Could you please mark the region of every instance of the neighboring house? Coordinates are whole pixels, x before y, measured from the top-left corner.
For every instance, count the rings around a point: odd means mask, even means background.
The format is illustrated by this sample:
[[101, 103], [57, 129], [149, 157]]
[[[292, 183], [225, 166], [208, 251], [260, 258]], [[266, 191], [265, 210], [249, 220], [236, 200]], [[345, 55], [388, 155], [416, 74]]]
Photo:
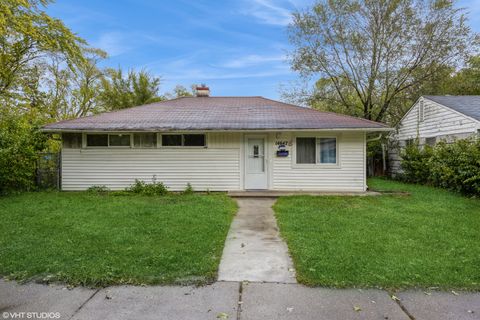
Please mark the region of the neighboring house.
[[478, 135], [480, 132], [480, 96], [422, 96], [417, 101], [405, 115], [398, 124], [396, 132], [391, 134], [392, 139], [396, 145], [389, 150], [389, 162], [390, 172], [394, 174], [401, 172], [400, 161], [401, 163], [400, 150], [417, 139], [420, 145], [434, 145], [439, 141], [451, 142], [455, 140]]
[[62, 134], [63, 144], [61, 167], [62, 190], [84, 190], [93, 185], [104, 185], [112, 189], [123, 189], [139, 179], [149, 182], [154, 177], [157, 181], [165, 183], [170, 190], [183, 190], [189, 182], [195, 190], [225, 191], [250, 189], [348, 191], [361, 192], [367, 190], [366, 175], [366, 134], [371, 132], [392, 130], [381, 123], [292, 105], [260, 97], [209, 97], [209, 88], [199, 88], [196, 97], [185, 97], [77, 119], [58, 122], [45, 126], [43, 131]]

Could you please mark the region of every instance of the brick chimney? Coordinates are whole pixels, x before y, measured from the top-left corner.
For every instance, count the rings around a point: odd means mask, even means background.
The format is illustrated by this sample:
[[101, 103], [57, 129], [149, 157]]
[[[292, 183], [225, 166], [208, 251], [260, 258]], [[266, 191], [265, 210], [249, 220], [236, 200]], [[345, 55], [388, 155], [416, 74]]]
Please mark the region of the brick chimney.
[[205, 84], [201, 84], [203, 85], [196, 86], [195, 93], [196, 91], [196, 97], [208, 97], [210, 96], [210, 92], [209, 87], [208, 88]]

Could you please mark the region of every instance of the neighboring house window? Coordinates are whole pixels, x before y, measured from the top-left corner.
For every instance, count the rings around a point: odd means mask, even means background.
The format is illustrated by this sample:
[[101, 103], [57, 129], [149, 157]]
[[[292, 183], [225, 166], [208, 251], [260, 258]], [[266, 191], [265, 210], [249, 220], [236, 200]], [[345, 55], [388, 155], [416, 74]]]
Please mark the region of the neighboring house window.
[[206, 139], [205, 134], [165, 134], [161, 136], [162, 146], [167, 147], [206, 147]]
[[80, 133], [62, 133], [62, 136], [63, 148], [81, 148], [82, 146], [82, 134]]
[[421, 101], [420, 99], [418, 113], [419, 122], [423, 122], [424, 120], [424, 103], [423, 98]]
[[86, 145], [88, 147], [131, 147], [131, 134], [87, 134]]
[[326, 138], [304, 137], [297, 137], [296, 140], [296, 164], [313, 164], [317, 163], [322, 164], [337, 164], [337, 139], [333, 137]]
[[425, 143], [430, 146], [434, 146], [436, 143], [436, 137], [429, 137], [425, 139]]
[[405, 141], [405, 146], [407, 147], [413, 144], [414, 140], [415, 139], [408, 139], [406, 140]]
[[156, 133], [141, 133], [137, 134], [138, 133], [134, 134], [134, 147], [137, 148], [155, 148], [157, 144], [156, 139], [157, 141], [156, 135], [157, 137]]

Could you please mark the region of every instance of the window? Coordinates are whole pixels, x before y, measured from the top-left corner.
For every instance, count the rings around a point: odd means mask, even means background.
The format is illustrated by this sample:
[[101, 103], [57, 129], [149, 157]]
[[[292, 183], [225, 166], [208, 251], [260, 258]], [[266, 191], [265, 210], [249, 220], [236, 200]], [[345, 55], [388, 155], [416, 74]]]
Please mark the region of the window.
[[316, 139], [314, 138], [297, 138], [296, 141], [296, 152], [297, 164], [313, 164], [317, 161], [315, 160], [316, 154], [315, 147], [316, 143]]
[[319, 139], [320, 149], [320, 163], [336, 164], [336, 158], [337, 153], [336, 150], [336, 138], [321, 138]]
[[131, 145], [130, 139], [132, 135], [128, 134], [87, 134], [86, 145], [88, 147], [130, 147]]
[[413, 144], [414, 143], [414, 139], [408, 139], [406, 140], [405, 141], [405, 146], [407, 147]]
[[331, 138], [300, 137], [296, 139], [296, 158], [297, 164], [313, 164], [317, 163], [322, 164], [337, 164], [337, 138]]
[[112, 147], [130, 147], [130, 143], [131, 143], [130, 139], [130, 134], [110, 134], [109, 137], [109, 146]]
[[81, 148], [82, 146], [82, 134], [80, 133], [64, 133], [62, 134], [63, 148]]
[[425, 139], [425, 143], [430, 146], [434, 146], [436, 143], [436, 137], [430, 137]]
[[205, 134], [166, 134], [162, 136], [162, 146], [175, 146], [196, 147], [206, 147], [206, 139]]
[[173, 135], [162, 135], [162, 146], [182, 146], [182, 135], [175, 135], [171, 134]]
[[107, 147], [108, 145], [108, 134], [87, 134], [87, 146], [92, 147], [99, 147], [103, 146]]
[[137, 148], [155, 148], [156, 146], [156, 133], [140, 133], [138, 134], [134, 134], [134, 147]]
[[205, 135], [203, 134], [185, 134], [184, 136], [183, 134], [184, 140], [184, 146], [205, 146]]

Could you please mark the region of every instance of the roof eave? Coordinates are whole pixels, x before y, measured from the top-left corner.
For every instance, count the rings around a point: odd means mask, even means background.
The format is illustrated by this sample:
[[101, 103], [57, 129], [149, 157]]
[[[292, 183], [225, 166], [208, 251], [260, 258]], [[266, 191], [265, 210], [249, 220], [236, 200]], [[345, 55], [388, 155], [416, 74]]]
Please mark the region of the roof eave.
[[350, 131], [383, 132], [387, 132], [394, 131], [394, 128], [386, 127], [371, 128], [365, 127], [360, 127], [356, 128], [281, 128], [237, 129], [173, 129], [143, 129], [139, 128], [133, 129], [117, 129], [113, 128], [101, 129], [82, 129], [60, 128], [43, 128], [39, 131], [46, 133], [56, 133], [69, 132], [73, 133], [92, 132], [160, 132], [183, 131], [219, 132], [223, 132], [227, 131], [234, 132], [255, 132], [262, 131], [266, 132], [277, 131], [286, 131], [290, 132], [301, 131]]

